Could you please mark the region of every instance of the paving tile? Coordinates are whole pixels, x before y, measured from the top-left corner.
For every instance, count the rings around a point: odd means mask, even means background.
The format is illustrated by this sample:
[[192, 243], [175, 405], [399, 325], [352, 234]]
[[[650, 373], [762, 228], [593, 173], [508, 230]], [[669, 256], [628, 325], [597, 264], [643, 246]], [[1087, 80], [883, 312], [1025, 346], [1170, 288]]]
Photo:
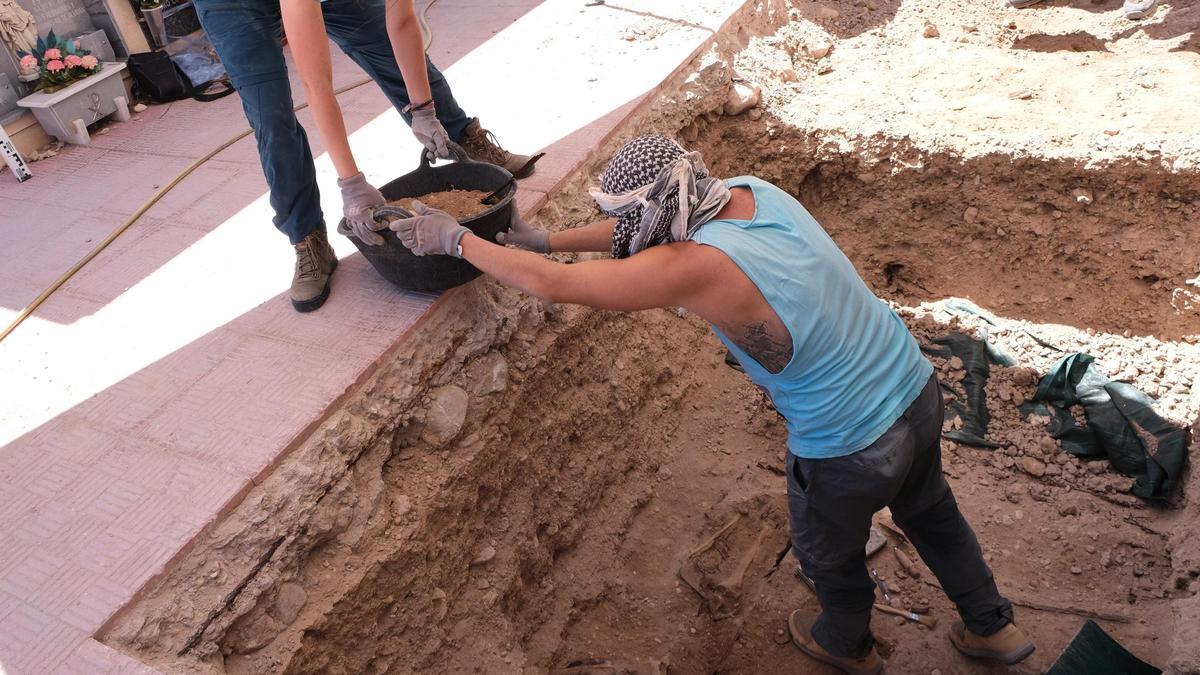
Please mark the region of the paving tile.
[[159, 672], [93, 639], [84, 640], [53, 672], [54, 675], [155, 675]]
[[47, 672], [66, 660], [70, 655], [87, 637], [85, 633], [29, 604], [22, 604], [0, 621], [0, 654], [4, 654], [3, 667], [6, 673], [17, 674]]

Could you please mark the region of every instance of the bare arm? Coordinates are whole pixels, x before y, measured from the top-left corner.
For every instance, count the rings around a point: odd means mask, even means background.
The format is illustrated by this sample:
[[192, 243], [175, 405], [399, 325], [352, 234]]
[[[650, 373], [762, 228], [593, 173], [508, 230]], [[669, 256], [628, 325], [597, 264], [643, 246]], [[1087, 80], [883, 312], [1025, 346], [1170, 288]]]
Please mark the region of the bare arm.
[[612, 248], [613, 230], [617, 219], [610, 218], [605, 220], [597, 221], [581, 227], [551, 233], [549, 238], [550, 252], [609, 252]]
[[344, 121], [333, 90], [331, 63], [320, 5], [316, 0], [281, 0], [282, 18], [293, 56], [306, 91], [309, 106], [313, 113], [322, 140], [336, 168], [339, 178], [348, 178], [359, 173], [348, 140]]
[[697, 246], [691, 243], [660, 245], [623, 260], [602, 260], [571, 264], [560, 264], [537, 254], [496, 245], [468, 233], [460, 242], [464, 258], [502, 283], [551, 302], [580, 304], [608, 310], [627, 311], [676, 306], [689, 307], [705, 290], [707, 280], [688, 254], [687, 247]]
[[386, 17], [387, 29], [395, 57], [403, 78], [411, 103], [420, 104], [432, 99], [426, 64], [423, 39], [412, 0], [387, 0]]

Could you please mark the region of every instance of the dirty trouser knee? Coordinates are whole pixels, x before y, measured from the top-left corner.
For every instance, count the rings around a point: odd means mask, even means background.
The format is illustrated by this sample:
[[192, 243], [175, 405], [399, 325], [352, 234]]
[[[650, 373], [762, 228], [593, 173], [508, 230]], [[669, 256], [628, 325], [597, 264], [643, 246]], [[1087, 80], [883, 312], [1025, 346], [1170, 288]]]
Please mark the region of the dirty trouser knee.
[[940, 577], [950, 593], [958, 593], [959, 610], [973, 631], [987, 624], [990, 635], [1011, 620], [1011, 606], [999, 595], [970, 528], [962, 517], [940, 470], [941, 397], [935, 378], [930, 378], [922, 392], [903, 414], [873, 445], [847, 456], [821, 460], [792, 458], [788, 479], [792, 544], [805, 572], [815, 583], [823, 613], [812, 628], [813, 637], [826, 651], [838, 656], [862, 656], [872, 645], [869, 624], [875, 589], [866, 571], [864, 550], [873, 513], [890, 504], [899, 524], [910, 515], [930, 516], [930, 524], [913, 529], [919, 552]]
[[325, 228], [320, 203], [311, 149], [305, 132], [296, 117], [281, 42], [281, 20], [278, 0], [195, 0], [197, 15], [208, 37], [213, 44], [240, 96], [246, 117], [254, 131], [262, 168], [270, 190], [270, 202], [275, 212], [274, 224], [295, 245], [311, 233]]
[[[408, 124], [412, 121], [411, 115], [402, 111], [411, 101], [395, 57], [386, 28], [384, 0], [325, 0], [322, 5], [326, 29], [331, 39], [377, 83]], [[427, 72], [437, 116], [452, 141], [459, 142], [470, 120], [455, 99], [449, 85], [444, 76], [426, 56]]]
[[900, 492], [890, 505], [895, 522], [903, 529], [928, 567], [934, 572], [948, 597], [954, 602], [967, 628], [978, 635], [989, 636], [1013, 621], [1012, 605], [998, 591], [991, 571], [986, 563], [974, 532], [963, 516], [942, 471], [940, 440], [944, 411], [940, 391], [935, 385], [933, 389], [928, 388], [906, 414], [913, 431], [916, 455]]

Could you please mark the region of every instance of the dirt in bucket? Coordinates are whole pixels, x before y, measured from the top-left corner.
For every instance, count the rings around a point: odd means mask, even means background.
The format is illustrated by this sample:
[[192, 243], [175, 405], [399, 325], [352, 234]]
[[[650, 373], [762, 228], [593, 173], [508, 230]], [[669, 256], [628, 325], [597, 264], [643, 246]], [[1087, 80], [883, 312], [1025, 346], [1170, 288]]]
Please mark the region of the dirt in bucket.
[[413, 201], [418, 200], [429, 207], [444, 211], [452, 215], [459, 221], [464, 221], [492, 207], [481, 202], [484, 197], [488, 196], [488, 191], [452, 189], [447, 191], [436, 192], [416, 197], [408, 197], [390, 201], [388, 205], [397, 206], [411, 211]]

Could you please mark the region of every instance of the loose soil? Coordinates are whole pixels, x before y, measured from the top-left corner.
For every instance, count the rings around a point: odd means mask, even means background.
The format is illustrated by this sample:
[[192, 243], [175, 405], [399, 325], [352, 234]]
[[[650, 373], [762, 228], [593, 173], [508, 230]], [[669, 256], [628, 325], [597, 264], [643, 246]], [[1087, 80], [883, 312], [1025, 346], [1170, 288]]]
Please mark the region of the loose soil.
[[[954, 652], [944, 634], [957, 615], [911, 547], [884, 526], [890, 545], [871, 559], [900, 606], [925, 609], [940, 622], [933, 631], [893, 616], [876, 615], [873, 626], [891, 673], [1044, 672], [1089, 615], [1136, 655], [1173, 673], [1200, 673], [1200, 482], [1188, 472], [1169, 509], [1151, 508], [1128, 494], [1129, 481], [1106, 464], [1068, 457], [1037, 419], [1021, 420], [1016, 406], [1032, 397], [1038, 377], [1066, 352], [1093, 353], [1098, 368], [1155, 396], [1159, 413], [1181, 427], [1200, 425], [1199, 182], [1190, 111], [1170, 101], [1200, 93], [1200, 62], [1192, 35], [1200, 26], [1200, 8], [1166, 3], [1145, 23], [1125, 23], [1115, 0], [1048, 3], [1017, 13], [994, 1], [801, 0], [753, 4], [563, 187], [539, 215], [544, 226], [559, 227], [594, 216], [586, 194], [602, 162], [624, 138], [649, 130], [672, 133], [703, 153], [715, 175], [757, 174], [796, 194], [923, 344], [954, 329], [987, 339], [1018, 365], [993, 368], [988, 390], [991, 450], [944, 442], [944, 470], [1022, 627], [1038, 642], [1034, 656], [1013, 669], [979, 665]], [[620, 315], [574, 307], [552, 308], [482, 280], [448, 298], [319, 430], [104, 632], [102, 639], [167, 671], [245, 673], [827, 673], [788, 642], [785, 619], [792, 609], [818, 610], [787, 549], [784, 424], [758, 390], [723, 363], [724, 350], [697, 318], [666, 310]], [[720, 114], [733, 71], [763, 87], [763, 105], [737, 118]], [[931, 357], [942, 382], [958, 388], [963, 364]], [[670, 26], [656, 18], [624, 39], [647, 39]], [[968, 298], [988, 314], [963, 314], [949, 298]], [[907, 570], [892, 547], [917, 562]]]
[[489, 192], [473, 190], [452, 189], [447, 191], [437, 192], [411, 198], [404, 198], [388, 202], [390, 205], [399, 206], [407, 210], [412, 211], [412, 201], [420, 201], [428, 207], [444, 211], [455, 217], [458, 221], [464, 221], [492, 207], [481, 202], [484, 197], [488, 196]]

